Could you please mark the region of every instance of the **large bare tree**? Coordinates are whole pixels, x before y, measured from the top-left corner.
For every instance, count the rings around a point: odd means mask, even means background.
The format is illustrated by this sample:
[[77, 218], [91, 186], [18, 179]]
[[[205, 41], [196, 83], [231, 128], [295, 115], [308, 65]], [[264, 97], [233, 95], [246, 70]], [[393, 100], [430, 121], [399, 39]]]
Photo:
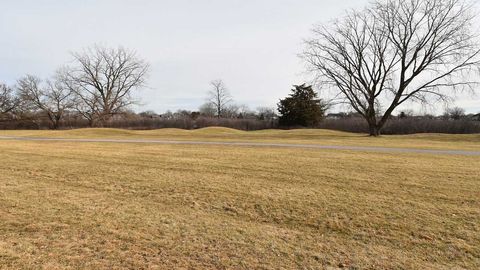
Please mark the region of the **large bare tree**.
[[210, 83], [212, 88], [208, 93], [208, 102], [215, 108], [216, 112], [216, 116], [220, 119], [227, 108], [227, 107], [232, 101], [232, 97], [225, 84], [222, 80], [215, 80]]
[[430, 104], [438, 100], [447, 101], [454, 95], [455, 90], [471, 88], [478, 83], [478, 74], [473, 73], [478, 70], [480, 59], [480, 48], [476, 34], [472, 29], [475, 14], [472, 3], [464, 0], [378, 0], [361, 12], [350, 12], [344, 17], [327, 26], [319, 26], [313, 30], [314, 37], [306, 41], [307, 46], [303, 56], [312, 72], [316, 73], [318, 81], [334, 89], [344, 101], [365, 118], [369, 125], [371, 136], [380, 136], [381, 129], [397, 107], [408, 101]]
[[77, 110], [90, 121], [91, 125], [95, 125], [95, 122], [103, 123], [111, 118], [111, 117], [124, 111], [135, 102], [132, 93], [136, 90], [145, 86], [147, 76], [149, 69], [149, 65], [143, 60], [138, 57], [135, 52], [120, 47], [116, 49], [106, 48], [97, 46], [80, 53], [74, 53], [74, 64], [65, 68], [61, 71], [63, 83], [71, 90], [73, 91], [77, 99]]
[[6, 114], [11, 112], [15, 110], [18, 105], [19, 101], [17, 97], [15, 97], [13, 89], [5, 84], [1, 83], [0, 84], [0, 117], [4, 117], [5, 115]]
[[48, 80], [44, 82], [40, 79], [32, 75], [27, 75], [17, 80], [17, 85], [19, 96], [24, 104], [25, 107], [34, 111], [39, 111], [46, 115], [50, 123], [50, 127], [53, 129], [58, 129], [66, 112], [74, 107], [73, 92], [59, 80]]

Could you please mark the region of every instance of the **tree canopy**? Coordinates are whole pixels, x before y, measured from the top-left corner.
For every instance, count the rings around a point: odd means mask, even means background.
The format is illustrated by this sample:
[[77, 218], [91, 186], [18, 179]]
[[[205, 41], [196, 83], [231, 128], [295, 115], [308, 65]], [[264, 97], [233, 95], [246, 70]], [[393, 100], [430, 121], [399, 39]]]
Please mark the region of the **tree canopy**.
[[320, 99], [318, 98], [318, 94], [314, 91], [312, 86], [303, 84], [301, 85], [295, 85], [290, 95], [278, 103], [278, 110], [280, 114], [279, 121], [279, 125], [286, 127], [296, 126], [311, 127], [315, 127], [320, 122], [324, 115], [326, 107], [325, 103]]

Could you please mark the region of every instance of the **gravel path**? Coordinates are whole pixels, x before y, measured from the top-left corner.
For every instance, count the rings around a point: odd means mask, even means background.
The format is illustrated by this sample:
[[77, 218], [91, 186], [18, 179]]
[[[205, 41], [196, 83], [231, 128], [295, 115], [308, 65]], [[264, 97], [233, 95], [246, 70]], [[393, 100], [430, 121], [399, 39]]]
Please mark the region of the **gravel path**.
[[0, 136], [0, 140], [31, 141], [73, 142], [84, 143], [96, 143], [100, 142], [107, 143], [131, 143], [154, 144], [181, 145], [201, 145], [224, 146], [264, 147], [293, 148], [318, 149], [343, 150], [356, 151], [381, 152], [394, 153], [417, 153], [426, 154], [449, 155], [480, 156], [480, 151], [450, 150], [437, 150], [406, 148], [375, 147], [365, 146], [345, 146], [327, 145], [305, 144], [264, 143], [262, 142], [230, 142], [196, 141], [183, 141], [130, 139], [79, 139], [57, 138], [13, 137], [14, 136]]

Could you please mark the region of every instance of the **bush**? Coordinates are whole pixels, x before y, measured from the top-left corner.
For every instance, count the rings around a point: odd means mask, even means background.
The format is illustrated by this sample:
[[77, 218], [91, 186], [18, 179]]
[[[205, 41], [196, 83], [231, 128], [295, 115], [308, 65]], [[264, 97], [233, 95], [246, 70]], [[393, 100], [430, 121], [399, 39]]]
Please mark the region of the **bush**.
[[[226, 127], [245, 131], [253, 130], [272, 129], [277, 128], [277, 120], [235, 119], [199, 117], [195, 119], [188, 117], [164, 119], [166, 118], [149, 118], [137, 117], [139, 118], [115, 119], [103, 124], [102, 127], [109, 128], [131, 129], [140, 130], [146, 130], [168, 128], [191, 129], [195, 129], [215, 126]], [[41, 119], [36, 121], [24, 120], [18, 120], [0, 121], [0, 129], [49, 129], [49, 122]], [[84, 119], [77, 119], [76, 118], [63, 120], [61, 124], [61, 129], [66, 129], [85, 128], [89, 127], [88, 121]]]
[[[480, 122], [463, 119], [463, 120], [432, 119], [419, 117], [411, 117], [413, 118], [394, 119], [390, 119], [382, 130], [382, 134], [389, 135], [401, 135], [421, 133], [434, 133], [457, 134], [467, 134], [480, 133]], [[363, 118], [351, 117], [352, 118], [327, 119], [320, 124], [320, 128], [336, 130], [348, 132], [361, 133], [368, 133], [368, 125]]]
[[[128, 129], [144, 130], [168, 128], [191, 129], [195, 129], [216, 126], [224, 127], [247, 131], [279, 128], [278, 120], [273, 119], [265, 120], [250, 118], [241, 119], [237, 118], [217, 118], [200, 116], [196, 117], [189, 115], [170, 117], [158, 117], [133, 115], [123, 117], [119, 117], [106, 123], [101, 127]], [[382, 134], [388, 135], [399, 134], [432, 133], [465, 134], [480, 133], [480, 121], [474, 121], [467, 118], [459, 120], [454, 120], [431, 117], [417, 117], [411, 116], [402, 118], [394, 118], [390, 119], [382, 130]], [[319, 128], [326, 129], [357, 133], [368, 133], [368, 126], [364, 119], [356, 116], [346, 116], [333, 119], [326, 119], [318, 125]], [[51, 126], [47, 119], [39, 119], [35, 118], [35, 120], [23, 119], [4, 119], [0, 120], [0, 129], [47, 129]], [[90, 126], [88, 121], [82, 118], [76, 117], [70, 117], [61, 122], [61, 129], [85, 128]]]

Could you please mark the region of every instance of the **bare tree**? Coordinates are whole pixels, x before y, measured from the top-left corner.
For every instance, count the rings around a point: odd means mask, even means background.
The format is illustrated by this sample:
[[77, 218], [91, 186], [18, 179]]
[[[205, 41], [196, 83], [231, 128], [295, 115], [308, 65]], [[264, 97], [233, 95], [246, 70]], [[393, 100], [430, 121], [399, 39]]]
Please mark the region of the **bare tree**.
[[19, 101], [15, 96], [12, 88], [6, 85], [7, 84], [0, 83], [0, 117], [4, 117], [6, 113], [7, 114], [15, 110], [18, 105]]
[[210, 117], [214, 117], [217, 113], [217, 109], [209, 102], [206, 103], [201, 105], [199, 109], [200, 114], [204, 116]]
[[466, 116], [465, 111], [463, 108], [457, 107], [453, 107], [455, 108], [449, 108], [445, 111], [444, 116], [445, 119], [450, 120], [448, 119], [455, 120], [460, 120]]
[[246, 104], [241, 104], [236, 107], [238, 107], [237, 111], [237, 115], [234, 117], [241, 118], [255, 118], [255, 111], [251, 110], [249, 106]]
[[228, 105], [232, 102], [232, 98], [230, 94], [223, 81], [221, 80], [215, 80], [210, 83], [212, 87], [212, 88], [208, 93], [209, 97], [208, 98], [208, 102], [213, 105], [214, 108], [215, 106], [216, 114], [217, 118], [221, 118]]
[[241, 108], [239, 105], [235, 104], [229, 104], [225, 106], [224, 107], [222, 110], [222, 115], [220, 115], [224, 118], [237, 118], [240, 116], [241, 112]]
[[258, 116], [259, 120], [265, 120], [272, 121], [278, 118], [276, 111], [276, 108], [266, 107], [259, 107], [257, 108]]
[[[474, 19], [473, 5], [464, 0], [378, 0], [362, 12], [350, 12], [343, 18], [334, 22], [330, 27], [320, 26], [313, 30], [314, 38], [306, 41], [307, 47], [303, 55], [310, 69], [324, 85], [336, 89], [338, 95], [368, 122], [371, 136], [379, 136], [382, 128], [397, 107], [408, 101], [430, 104], [438, 100], [447, 101], [452, 97], [454, 91], [469, 88], [478, 83], [477, 76], [468, 76], [479, 67], [480, 46], [471, 26]], [[383, 108], [380, 114], [377, 108]]]
[[149, 69], [149, 65], [143, 60], [137, 57], [135, 52], [120, 47], [116, 49], [105, 48], [96, 46], [81, 53], [73, 53], [75, 64], [62, 70], [62, 82], [75, 94], [77, 101], [76, 109], [90, 121], [91, 125], [94, 125], [96, 121], [104, 122], [109, 120], [114, 115], [119, 114], [135, 102], [132, 96], [134, 91], [145, 86], [147, 76]]
[[45, 114], [50, 122], [51, 129], [58, 129], [62, 120], [67, 110], [72, 109], [74, 103], [72, 97], [72, 91], [66, 87], [58, 80], [52, 81], [48, 80], [44, 83], [37, 77], [31, 75], [27, 75], [17, 81], [17, 85], [20, 98], [26, 107], [35, 111], [40, 111]]

